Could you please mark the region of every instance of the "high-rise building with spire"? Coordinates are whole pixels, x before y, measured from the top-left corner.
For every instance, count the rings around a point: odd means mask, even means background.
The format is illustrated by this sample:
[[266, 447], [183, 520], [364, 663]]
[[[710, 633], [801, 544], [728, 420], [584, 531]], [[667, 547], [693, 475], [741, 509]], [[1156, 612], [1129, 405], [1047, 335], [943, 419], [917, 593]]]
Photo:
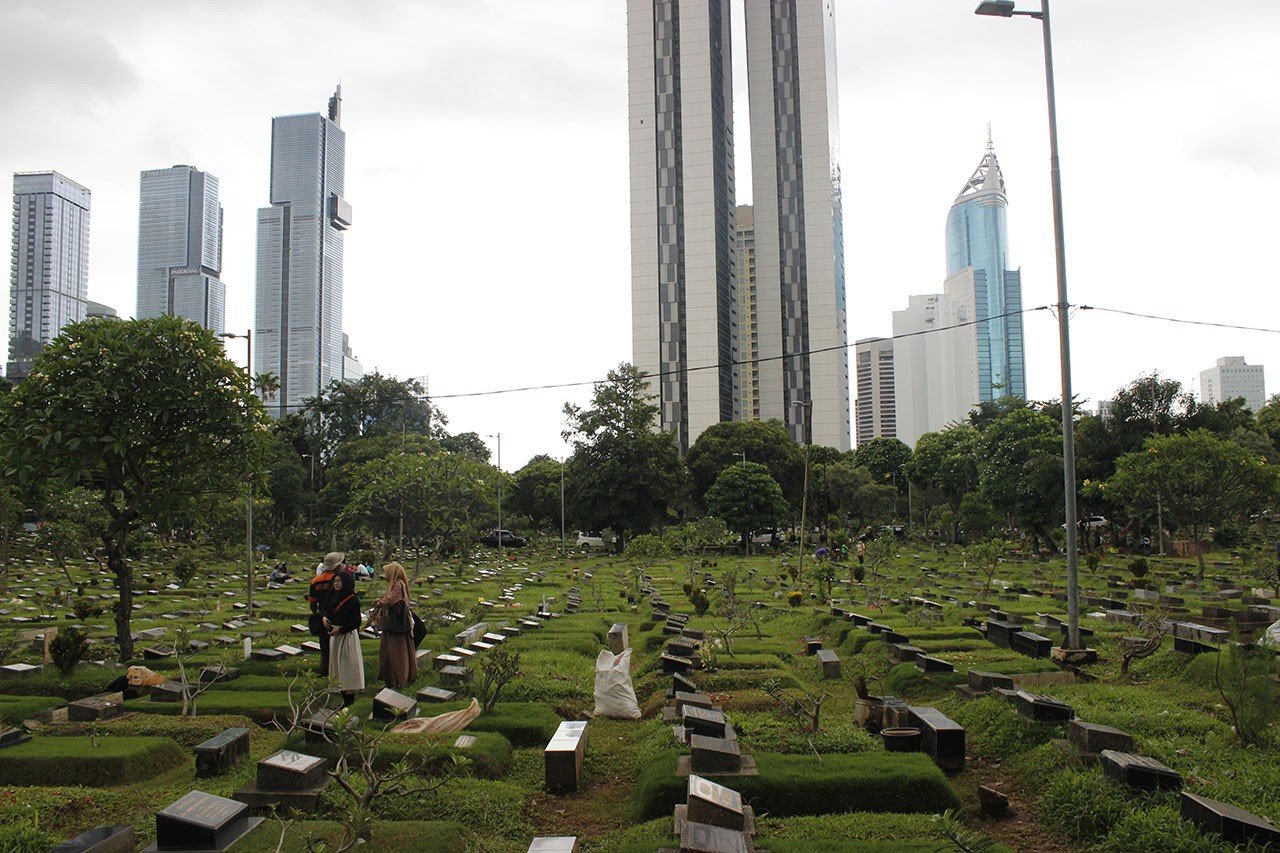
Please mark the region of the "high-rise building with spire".
[[341, 86], [329, 101], [327, 112], [276, 117], [272, 123], [270, 206], [258, 211], [254, 372], [276, 374], [281, 388], [267, 408], [276, 416], [299, 411], [305, 400], [323, 392], [334, 381], [343, 380], [344, 368], [342, 316], [343, 302], [343, 234], [351, 226], [351, 207], [344, 198], [345, 134], [340, 125]]
[[15, 173], [14, 179], [9, 352], [6, 374], [11, 379], [22, 379], [30, 372], [33, 359], [66, 325], [86, 318], [90, 211], [91, 191], [57, 172]]
[[187, 318], [219, 334], [223, 333], [225, 307], [224, 286], [220, 279], [223, 237], [223, 210], [219, 203], [219, 183], [216, 176], [186, 165], [177, 165], [170, 168], [142, 171], [140, 181], [137, 318], [141, 320], [170, 314]]
[[1006, 214], [1008, 205], [1003, 178], [988, 129], [987, 149], [977, 168], [961, 190], [948, 215], [946, 227], [947, 280], [958, 277], [956, 284], [971, 292], [975, 310], [973, 319], [981, 321], [976, 328], [977, 363], [976, 368], [977, 402], [986, 402], [1009, 396], [1026, 398], [1026, 390], [1020, 270], [1009, 270]]

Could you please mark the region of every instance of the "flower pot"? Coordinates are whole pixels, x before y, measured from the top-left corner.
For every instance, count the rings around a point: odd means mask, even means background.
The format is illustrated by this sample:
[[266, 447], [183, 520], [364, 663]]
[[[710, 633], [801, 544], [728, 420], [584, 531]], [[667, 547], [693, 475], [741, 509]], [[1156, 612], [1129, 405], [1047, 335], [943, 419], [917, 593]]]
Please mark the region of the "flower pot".
[[871, 696], [867, 698], [857, 698], [855, 702], [854, 723], [863, 726], [874, 732], [881, 724], [883, 704], [881, 698], [877, 696]]
[[885, 750], [891, 752], [920, 752], [921, 740], [921, 729], [913, 727], [899, 727], [897, 728], [888, 728], [881, 730], [880, 734], [883, 740]]

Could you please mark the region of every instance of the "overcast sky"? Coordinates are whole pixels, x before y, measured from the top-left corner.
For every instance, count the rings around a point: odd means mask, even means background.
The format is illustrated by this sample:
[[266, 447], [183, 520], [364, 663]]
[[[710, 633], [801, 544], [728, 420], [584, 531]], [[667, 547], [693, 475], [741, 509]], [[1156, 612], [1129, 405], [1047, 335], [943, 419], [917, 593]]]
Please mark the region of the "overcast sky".
[[[346, 238], [344, 326], [365, 369], [427, 380], [452, 429], [502, 434], [502, 466], [512, 471], [537, 452], [561, 456], [562, 404], [588, 400], [589, 387], [467, 399], [448, 395], [597, 378], [631, 356], [624, 0], [510, 0], [122, 2], [0, 0], [0, 173], [55, 169], [93, 190], [89, 296], [131, 317], [135, 307], [139, 171], [185, 162], [219, 176], [225, 214], [224, 272], [229, 330], [252, 325], [256, 209], [267, 205], [271, 116], [323, 110], [337, 80], [343, 83], [348, 193], [356, 221]], [[1250, 326], [1278, 327], [1276, 247], [1280, 241], [1280, 3], [1275, 0], [1058, 0], [1054, 25], [1070, 302]], [[945, 272], [943, 229], [949, 206], [982, 156], [989, 121], [1008, 188], [1011, 264], [1021, 268], [1026, 307], [1055, 302], [1042, 41], [1034, 20], [975, 17], [975, 0], [836, 0], [850, 340], [887, 333], [909, 293], [939, 292]], [[1240, 355], [1271, 370], [1269, 390], [1280, 390], [1280, 336], [1076, 312], [1072, 322], [1075, 392], [1093, 402], [1152, 369], [1198, 389], [1198, 373], [1221, 355]], [[1058, 350], [1055, 318], [1045, 310], [1026, 317], [1029, 396], [1059, 396]], [[735, 58], [738, 202], [751, 199], [741, 5], [737, 2]]]

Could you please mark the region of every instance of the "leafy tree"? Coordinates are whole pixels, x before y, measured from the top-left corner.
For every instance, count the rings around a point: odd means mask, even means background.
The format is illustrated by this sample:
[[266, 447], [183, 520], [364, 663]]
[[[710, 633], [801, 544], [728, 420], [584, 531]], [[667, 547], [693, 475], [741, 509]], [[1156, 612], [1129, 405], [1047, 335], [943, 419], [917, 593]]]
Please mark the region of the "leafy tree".
[[727, 532], [723, 519], [710, 515], [705, 515], [695, 520], [668, 529], [664, 537], [674, 550], [686, 557], [689, 561], [689, 581], [692, 586], [695, 581], [695, 572], [697, 561], [704, 556], [707, 548], [723, 543]]
[[976, 543], [968, 547], [965, 552], [966, 560], [982, 571], [985, 577], [983, 593], [987, 595], [991, 590], [991, 583], [1001, 558], [1009, 546], [1008, 542], [1001, 540], [994, 539]]
[[[735, 421], [713, 424], [702, 432], [687, 452], [685, 460], [690, 476], [692, 495], [700, 501], [724, 469], [743, 460], [744, 452], [748, 461], [764, 465], [782, 488], [784, 496], [792, 506], [799, 507], [803, 488], [803, 452], [781, 421]], [[811, 453], [816, 460], [819, 448], [811, 448]]]
[[706, 494], [705, 498], [708, 509], [713, 515], [724, 520], [727, 527], [740, 535], [745, 552], [750, 553], [750, 538], [753, 531], [775, 526], [787, 509], [781, 488], [765, 466], [754, 462], [740, 462], [724, 470]]
[[[7, 576], [9, 566], [10, 550], [14, 538], [22, 529], [25, 506], [15, 489], [8, 483], [0, 485], [0, 571]], [[0, 396], [0, 400], [6, 399]]]
[[110, 519], [98, 532], [119, 592], [115, 618], [120, 661], [131, 659], [132, 567], [126, 556], [131, 535], [148, 522], [193, 504], [201, 495], [238, 492], [256, 468], [266, 425], [262, 408], [243, 372], [225, 357], [221, 343], [212, 333], [189, 321], [169, 316], [137, 321], [96, 320], [70, 325], [37, 356], [30, 376], [9, 395], [3, 414], [4, 473], [24, 483], [48, 480], [67, 486], [84, 485], [94, 491]]
[[964, 534], [967, 541], [974, 541], [988, 535], [999, 526], [999, 517], [990, 501], [979, 492], [971, 492], [962, 497], [959, 510], [955, 517]]
[[566, 499], [574, 518], [591, 530], [610, 528], [616, 532], [615, 548], [622, 552], [628, 533], [648, 531], [666, 518], [683, 485], [683, 469], [672, 434], [654, 430], [658, 409], [648, 392], [649, 382], [635, 366], [624, 364], [609, 372], [606, 380], [595, 385], [591, 405], [585, 409], [567, 403], [563, 409], [569, 426], [562, 435], [572, 443], [574, 452], [566, 467]]
[[441, 446], [445, 451], [466, 457], [476, 462], [487, 463], [491, 460], [491, 453], [488, 447], [478, 434], [474, 432], [464, 432], [453, 435], [445, 435], [439, 438]]
[[267, 450], [267, 489], [271, 502], [270, 517], [274, 536], [278, 538], [284, 535], [285, 531], [295, 526], [307, 511], [310, 495], [308, 480], [310, 475], [310, 465], [305, 466], [292, 445], [285, 436], [275, 431], [270, 437]]
[[420, 382], [415, 379], [401, 380], [383, 375], [375, 371], [355, 382], [333, 381], [320, 396], [306, 400], [303, 412], [304, 419], [310, 418], [319, 424], [318, 431], [326, 458], [332, 456], [343, 443], [356, 438], [410, 433], [443, 438], [446, 420], [430, 403]]
[[[967, 424], [955, 424], [940, 432], [924, 434], [918, 439], [910, 460], [905, 464], [905, 471], [911, 482], [920, 487], [925, 506], [941, 503], [952, 509], [951, 518], [959, 512], [964, 496], [978, 487], [978, 449], [980, 434], [976, 428]], [[955, 541], [955, 527], [951, 525], [949, 540]]]
[[879, 484], [905, 483], [905, 468], [912, 458], [912, 449], [896, 438], [880, 437], [859, 445], [854, 455], [855, 464], [866, 469]]
[[1016, 522], [1024, 530], [1030, 532], [1034, 540], [1039, 537], [1052, 548], [1052, 540], [1046, 528], [1055, 521], [1062, 505], [1062, 477], [1061, 440], [1057, 424], [1047, 415], [1025, 408], [1020, 408], [990, 422], [982, 433], [979, 443], [979, 468], [980, 490], [996, 511]]
[[1265, 404], [1256, 414], [1256, 422], [1259, 428], [1267, 434], [1275, 447], [1280, 447], [1280, 393], [1270, 396]]
[[865, 468], [857, 467], [850, 461], [843, 461], [837, 464], [827, 466], [823, 475], [831, 505], [835, 512], [852, 521], [856, 528], [887, 519], [893, 514], [896, 494], [892, 486], [876, 483], [874, 478]]
[[348, 440], [340, 445], [324, 467], [323, 474], [324, 485], [316, 499], [315, 513], [318, 525], [333, 524], [350, 503], [356, 487], [355, 475], [365, 463], [392, 455], [440, 453], [439, 443], [428, 436], [407, 433], [370, 436]]
[[[1276, 470], [1257, 455], [1232, 441], [1221, 438], [1206, 430], [1196, 430], [1187, 434], [1154, 437], [1147, 440], [1142, 451], [1124, 455], [1118, 460], [1115, 474], [1106, 485], [1125, 505], [1149, 513], [1158, 493], [1161, 497], [1165, 516], [1192, 539], [1198, 541], [1206, 537], [1211, 525], [1242, 516], [1275, 496], [1277, 484]], [[1203, 554], [1197, 550], [1200, 578], [1204, 576], [1205, 566]]]
[[528, 517], [535, 528], [541, 530], [558, 529], [561, 515], [561, 500], [562, 462], [545, 455], [538, 455], [529, 460], [514, 476], [515, 483], [511, 498], [511, 505], [516, 512]]

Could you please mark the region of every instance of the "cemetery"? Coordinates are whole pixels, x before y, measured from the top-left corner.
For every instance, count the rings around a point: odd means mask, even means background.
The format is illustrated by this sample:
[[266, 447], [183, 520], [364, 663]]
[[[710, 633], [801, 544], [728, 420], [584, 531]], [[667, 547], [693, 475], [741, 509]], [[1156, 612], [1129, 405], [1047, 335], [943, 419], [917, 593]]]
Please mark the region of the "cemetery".
[[[347, 710], [316, 671], [319, 656], [305, 629], [307, 579], [320, 554], [289, 554], [299, 580], [267, 584], [261, 572], [248, 610], [242, 563], [221, 563], [179, 581], [162, 549], [137, 558], [132, 615], [136, 654], [126, 667], [115, 659], [111, 575], [91, 561], [74, 569], [84, 593], [68, 600], [63, 569], [32, 548], [11, 566], [0, 624], [4, 653], [0, 690], [0, 849], [132, 849], [340, 850], [363, 838], [378, 849], [461, 851], [789, 851], [978, 849], [976, 838], [996, 849], [1223, 850], [1280, 840], [1280, 762], [1276, 761], [1278, 670], [1274, 654], [1254, 644], [1278, 611], [1263, 590], [1241, 589], [1229, 555], [1216, 555], [1203, 582], [1193, 558], [1155, 558], [1145, 583], [1126, 577], [1116, 556], [1082, 573], [1082, 621], [1091, 653], [1083, 663], [1059, 655], [1066, 615], [1061, 560], [1008, 552], [991, 579], [958, 548], [902, 540], [873, 577], [857, 580], [840, 565], [829, 595], [799, 574], [795, 549], [745, 558], [730, 545], [698, 557], [561, 553], [550, 538], [520, 550], [425, 563], [412, 579], [412, 609], [426, 624], [414, 683], [393, 690], [376, 683], [378, 632], [369, 625], [359, 635], [368, 684]], [[361, 580], [356, 589], [367, 602], [382, 592], [380, 580]], [[58, 634], [85, 638], [71, 661]], [[1160, 640], [1142, 654], [1127, 657], [1141, 636]]]

